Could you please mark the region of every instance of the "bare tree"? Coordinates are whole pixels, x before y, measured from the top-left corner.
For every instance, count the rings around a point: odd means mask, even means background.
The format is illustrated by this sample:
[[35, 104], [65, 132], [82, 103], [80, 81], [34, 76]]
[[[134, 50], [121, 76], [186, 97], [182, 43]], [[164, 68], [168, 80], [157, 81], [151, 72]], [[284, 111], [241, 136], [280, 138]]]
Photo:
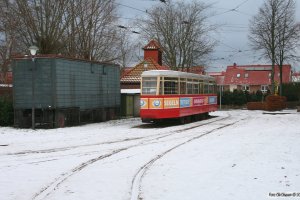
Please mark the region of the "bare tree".
[[62, 50], [64, 46], [63, 42], [64, 38], [64, 34], [69, 25], [69, 17], [66, 13], [68, 5], [68, 0], [15, 0], [10, 10], [10, 15], [9, 17], [19, 21], [20, 25], [16, 29], [19, 39], [24, 45], [28, 47], [34, 44], [38, 46], [40, 53], [46, 54], [53, 53], [58, 53]]
[[14, 18], [12, 18], [6, 17], [10, 15], [10, 10], [11, 4], [9, 0], [0, 0], [0, 71], [2, 74], [0, 82], [6, 83], [7, 82], [6, 77], [7, 72], [11, 69], [9, 67], [11, 55], [16, 52], [22, 47], [18, 42], [16, 38], [18, 37], [18, 36], [15, 31], [16, 27], [19, 25], [19, 21]]
[[0, 17], [0, 31], [3, 31], [5, 37], [0, 37], [7, 41], [2, 43], [6, 49], [14, 49], [16, 44], [21, 44], [21, 52], [26, 52], [28, 47], [34, 44], [39, 47], [39, 53], [44, 54], [61, 54], [73, 57], [92, 60], [103, 61], [114, 61], [121, 58], [126, 53], [126, 49], [121, 49], [120, 45], [126, 46], [128, 38], [124, 36], [116, 24], [117, 20], [116, 14], [117, 8], [114, 0], [91, 0], [89, 1], [78, 0], [0, 0], [1, 6], [7, 12], [1, 12]]
[[138, 46], [136, 42], [135, 42], [131, 40], [137, 37], [132, 37], [132, 32], [131, 32], [126, 29], [127, 30], [122, 30], [119, 35], [120, 35], [120, 39], [118, 44], [119, 50], [119, 56], [117, 60], [122, 68], [128, 66], [131, 60], [133, 59], [135, 51], [134, 50], [138, 48]]
[[211, 53], [216, 43], [211, 39], [209, 37], [209, 33], [216, 28], [208, 23], [208, 16], [207, 12], [211, 6], [196, 1], [189, 3], [184, 1], [174, 2], [169, 1], [168, 3], [154, 7], [150, 10], [148, 12], [147, 18], [139, 23], [140, 28], [143, 30], [145, 38], [149, 40], [154, 38], [161, 44], [164, 50], [163, 59], [165, 64], [169, 65], [172, 69], [176, 70], [180, 68], [190, 67], [196, 64], [203, 63], [205, 60], [207, 55]]
[[294, 0], [266, 0], [263, 5], [260, 9], [258, 14], [254, 16], [250, 23], [250, 30], [249, 39], [254, 49], [262, 52], [262, 56], [270, 60], [272, 64], [272, 68], [271, 77], [272, 87], [271, 91], [273, 95], [275, 90], [274, 72], [275, 64], [279, 65], [280, 71], [280, 88], [282, 88], [282, 69], [283, 63], [291, 59], [296, 58], [296, 48], [299, 44], [298, 38], [299, 36], [299, 25], [295, 23], [295, 4]]
[[278, 42], [278, 47], [276, 51], [275, 62], [279, 67], [280, 73], [280, 95], [282, 95], [282, 82], [283, 76], [282, 74], [284, 61], [285, 62], [293, 60], [299, 60], [299, 56], [298, 56], [296, 51], [299, 46], [300, 28], [300, 24], [295, 22], [295, 1], [293, 0], [286, 0], [288, 1], [284, 1], [284, 3], [283, 7], [285, 11], [286, 12], [281, 12], [280, 20], [278, 24], [278, 34], [277, 38]]
[[117, 43], [120, 37], [118, 34], [117, 26], [113, 25], [117, 20], [116, 15], [116, 7], [113, 0], [92, 0], [88, 1], [80, 0], [75, 0], [70, 3], [68, 11], [71, 21], [69, 28], [67, 31], [67, 38], [70, 38], [67, 42], [67, 51], [71, 56], [75, 56], [81, 58], [93, 60], [111, 61], [116, 59], [118, 54]]

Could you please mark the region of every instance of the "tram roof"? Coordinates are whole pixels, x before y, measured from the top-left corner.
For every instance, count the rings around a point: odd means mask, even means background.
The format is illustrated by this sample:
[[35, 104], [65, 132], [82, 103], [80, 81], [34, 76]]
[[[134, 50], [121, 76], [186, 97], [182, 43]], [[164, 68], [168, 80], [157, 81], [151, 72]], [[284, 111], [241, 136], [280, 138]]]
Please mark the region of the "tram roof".
[[201, 78], [204, 79], [214, 80], [214, 77], [206, 75], [202, 75], [193, 73], [181, 72], [182, 71], [165, 70], [148, 70], [150, 71], [145, 71], [142, 73], [142, 77], [156, 76], [160, 76], [177, 77], [184, 78], [197, 79]]

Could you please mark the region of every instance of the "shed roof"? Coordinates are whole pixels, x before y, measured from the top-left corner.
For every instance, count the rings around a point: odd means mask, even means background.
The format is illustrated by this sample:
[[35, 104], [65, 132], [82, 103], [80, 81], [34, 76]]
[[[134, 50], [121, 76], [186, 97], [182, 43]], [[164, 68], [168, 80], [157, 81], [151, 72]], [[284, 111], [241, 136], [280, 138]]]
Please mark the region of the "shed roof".
[[[91, 60], [78, 58], [74, 57], [67, 56], [63, 55], [51, 54], [39, 54], [34, 56], [36, 58], [53, 58], [64, 59], [76, 61], [88, 62], [90, 63], [101, 64], [105, 65], [105, 64], [109, 65], [120, 66], [117, 64], [112, 62], [100, 61]], [[30, 59], [33, 57], [29, 55], [18, 55], [13, 57], [14, 60]]]

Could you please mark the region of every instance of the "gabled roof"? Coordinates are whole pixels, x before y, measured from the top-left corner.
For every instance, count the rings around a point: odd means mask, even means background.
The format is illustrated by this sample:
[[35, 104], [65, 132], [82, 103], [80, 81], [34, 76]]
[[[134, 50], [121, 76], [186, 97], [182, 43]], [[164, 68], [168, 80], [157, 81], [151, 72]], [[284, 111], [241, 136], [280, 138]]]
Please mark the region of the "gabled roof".
[[155, 40], [153, 39], [142, 49], [147, 50], [154, 50], [161, 49], [161, 48], [160, 44]]
[[[271, 72], [272, 66], [270, 65], [248, 65], [240, 66], [235, 65], [231, 66], [228, 66], [226, 72], [224, 82], [225, 85], [270, 85], [271, 83]], [[283, 65], [283, 83], [287, 83], [290, 82], [291, 78], [291, 65]], [[279, 67], [275, 65], [275, 72], [274, 77], [275, 81], [279, 82]]]
[[139, 83], [140, 81], [141, 76], [142, 72], [150, 70], [164, 70], [168, 67], [164, 66], [161, 66], [157, 63], [155, 62], [153, 58], [149, 58], [143, 61], [142, 61], [130, 70], [123, 74], [120, 79], [121, 83]]
[[224, 85], [225, 73], [224, 71], [220, 72], [207, 72], [207, 75], [211, 76], [215, 78], [217, 86], [218, 85]]

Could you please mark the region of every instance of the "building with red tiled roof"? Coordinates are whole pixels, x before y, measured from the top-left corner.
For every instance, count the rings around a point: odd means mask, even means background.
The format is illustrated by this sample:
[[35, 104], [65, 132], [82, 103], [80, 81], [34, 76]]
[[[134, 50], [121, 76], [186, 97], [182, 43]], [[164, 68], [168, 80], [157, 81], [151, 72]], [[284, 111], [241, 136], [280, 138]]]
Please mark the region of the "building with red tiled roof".
[[220, 72], [207, 72], [206, 74], [215, 78], [216, 80], [216, 84], [219, 85], [224, 85], [225, 73], [224, 71]]
[[142, 72], [150, 70], [160, 70], [169, 69], [168, 67], [164, 66], [162, 66], [162, 49], [156, 40], [152, 40], [143, 48], [144, 52], [144, 60], [139, 63], [135, 66], [129, 69], [128, 68], [124, 70], [122, 74], [120, 79], [121, 85], [121, 89], [140, 89], [140, 80]]
[[292, 75], [292, 82], [300, 82], [300, 72], [293, 72]]
[[144, 52], [144, 60], [145, 60], [149, 58], [153, 58], [155, 62], [161, 66], [162, 66], [162, 49], [160, 45], [156, 40], [153, 39], [143, 48]]
[[[271, 77], [272, 65], [247, 65], [239, 66], [235, 64], [232, 66], [228, 66], [225, 73], [224, 84], [225, 89], [232, 91], [235, 89], [242, 90], [246, 90], [250, 92], [255, 92], [260, 89], [263, 93], [268, 91], [271, 85]], [[291, 80], [291, 65], [283, 65], [283, 83], [289, 83]], [[279, 67], [275, 66], [274, 80], [279, 83], [280, 78]]]
[[162, 66], [157, 63], [152, 57], [149, 57], [139, 63], [137, 65], [126, 72], [123, 73], [121, 77], [121, 89], [140, 89], [140, 80], [142, 72], [150, 70], [161, 70], [168, 69], [164, 66]]
[[140, 85], [141, 75], [144, 71], [153, 70], [161, 70], [170, 69], [167, 67], [162, 65], [162, 48], [156, 40], [152, 40], [143, 48], [144, 52], [144, 60], [140, 62], [132, 68], [127, 68], [123, 69], [121, 75], [120, 79], [121, 87], [121, 114], [124, 116], [139, 116], [140, 104]]

